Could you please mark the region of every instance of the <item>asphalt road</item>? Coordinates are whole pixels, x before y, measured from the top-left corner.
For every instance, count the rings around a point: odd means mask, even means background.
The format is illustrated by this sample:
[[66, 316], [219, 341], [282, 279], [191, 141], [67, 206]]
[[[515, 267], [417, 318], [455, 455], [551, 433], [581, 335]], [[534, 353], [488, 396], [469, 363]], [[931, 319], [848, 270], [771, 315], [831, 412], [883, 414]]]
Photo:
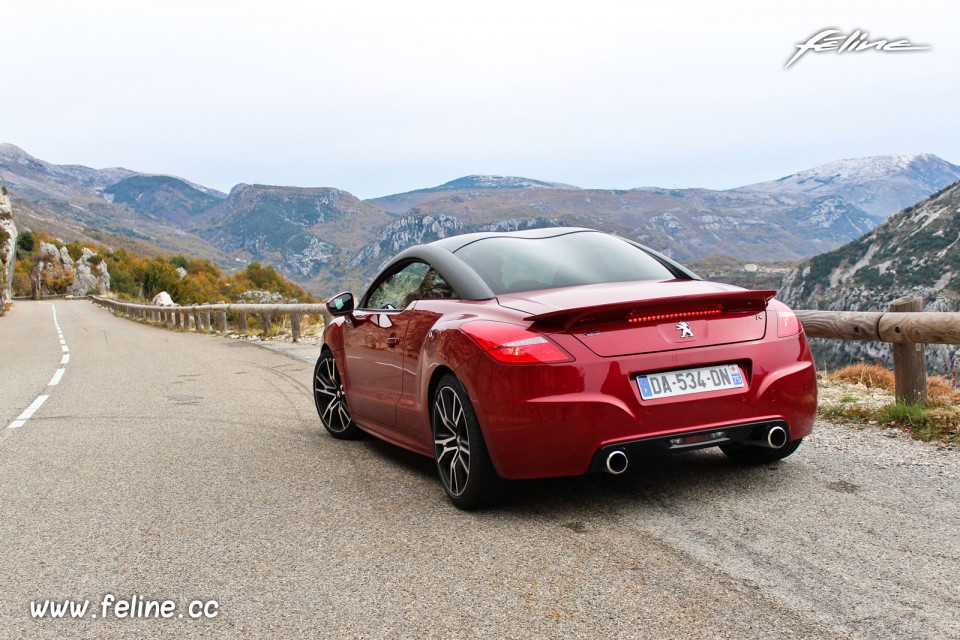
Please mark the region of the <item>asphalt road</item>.
[[[336, 442], [321, 429], [310, 397], [311, 364], [249, 343], [142, 326], [81, 301], [59, 301], [54, 304], [71, 360], [66, 365], [50, 303], [20, 303], [0, 324], [0, 638], [337, 638], [668, 638], [960, 638], [960, 454], [873, 430], [849, 430], [822, 423], [798, 453], [786, 461], [757, 469], [739, 468], [714, 451], [635, 460], [623, 477], [598, 476], [515, 484], [505, 507], [468, 515], [447, 504], [430, 462], [373, 440]], [[169, 620], [100, 616], [104, 595], [175, 601], [177, 610]], [[32, 619], [30, 603], [71, 598], [92, 602], [84, 619]], [[215, 618], [179, 617], [193, 601], [217, 603]], [[42, 394], [47, 400], [20, 428], [5, 428]], [[48, 385], [59, 368], [65, 369], [58, 384]]]

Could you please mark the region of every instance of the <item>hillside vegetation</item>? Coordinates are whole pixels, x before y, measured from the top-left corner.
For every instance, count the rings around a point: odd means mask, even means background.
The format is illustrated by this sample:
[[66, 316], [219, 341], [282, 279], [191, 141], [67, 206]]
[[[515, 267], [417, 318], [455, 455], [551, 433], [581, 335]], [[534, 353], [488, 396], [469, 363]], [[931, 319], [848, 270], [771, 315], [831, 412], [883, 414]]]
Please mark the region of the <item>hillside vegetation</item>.
[[[146, 257], [123, 248], [115, 248], [93, 243], [72, 242], [64, 243], [44, 231], [32, 232], [20, 233], [17, 244], [17, 259], [15, 265], [14, 292], [16, 296], [30, 296], [32, 292], [31, 280], [34, 268], [40, 259], [39, 253], [42, 243], [52, 244], [59, 250], [65, 247], [71, 258], [77, 261], [85, 248], [95, 253], [94, 262], [105, 261], [110, 277], [110, 291], [120, 299], [148, 301], [162, 291], [168, 292], [177, 304], [186, 305], [228, 301], [235, 302], [284, 301], [316, 302], [315, 298], [283, 277], [272, 267], [254, 263], [234, 274], [224, 275], [217, 265], [206, 259], [172, 255]], [[51, 280], [45, 283], [51, 291], [63, 293], [70, 282]]]

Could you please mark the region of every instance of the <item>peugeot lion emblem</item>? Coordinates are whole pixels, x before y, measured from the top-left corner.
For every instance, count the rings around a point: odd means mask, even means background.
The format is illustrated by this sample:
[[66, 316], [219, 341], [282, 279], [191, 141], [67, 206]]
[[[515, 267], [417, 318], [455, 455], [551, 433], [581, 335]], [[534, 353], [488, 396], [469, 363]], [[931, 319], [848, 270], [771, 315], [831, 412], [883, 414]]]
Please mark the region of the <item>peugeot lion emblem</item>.
[[676, 329], [681, 332], [680, 338], [695, 337], [688, 323], [686, 322], [680, 322], [676, 324]]

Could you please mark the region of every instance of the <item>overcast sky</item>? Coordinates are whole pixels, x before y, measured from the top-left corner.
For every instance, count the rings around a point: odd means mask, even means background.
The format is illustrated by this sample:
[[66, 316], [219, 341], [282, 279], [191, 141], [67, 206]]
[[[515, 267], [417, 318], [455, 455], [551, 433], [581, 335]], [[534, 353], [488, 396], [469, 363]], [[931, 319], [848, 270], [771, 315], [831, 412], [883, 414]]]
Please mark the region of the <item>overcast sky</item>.
[[[365, 198], [430, 186], [467, 174], [507, 174], [598, 188], [651, 186], [727, 188], [773, 178], [835, 159], [883, 154], [930, 152], [960, 165], [958, 110], [960, 106], [960, 0], [857, 0], [608, 2], [604, 0], [536, 2], [488, 0], [482, 2], [234, 0], [228, 1], [5, 0], [0, 11], [0, 137], [45, 160], [177, 175], [225, 191], [238, 182], [308, 186], [336, 186]], [[829, 27], [934, 47], [926, 52], [805, 53], [789, 70], [783, 68], [798, 44]]]

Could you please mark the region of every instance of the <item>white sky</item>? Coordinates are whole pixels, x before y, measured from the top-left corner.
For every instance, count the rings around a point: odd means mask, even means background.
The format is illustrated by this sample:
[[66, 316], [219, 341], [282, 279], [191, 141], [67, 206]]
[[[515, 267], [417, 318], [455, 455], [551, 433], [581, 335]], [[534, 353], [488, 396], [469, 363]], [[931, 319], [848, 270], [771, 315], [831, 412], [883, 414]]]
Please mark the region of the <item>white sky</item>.
[[[778, 177], [831, 160], [880, 154], [929, 152], [960, 164], [960, 104], [960, 0], [815, 0], [726, 2], [682, 0], [652, 2], [487, 0], [483, 2], [237, 0], [85, 1], [6, 0], [0, 8], [0, 138], [44, 160], [176, 175], [226, 191], [237, 182], [338, 187], [365, 198], [430, 186], [472, 173], [517, 175], [604, 189], [646, 186], [727, 188]], [[808, 53], [788, 70], [783, 68], [799, 42], [828, 27], [934, 46], [932, 51], [907, 53]]]

